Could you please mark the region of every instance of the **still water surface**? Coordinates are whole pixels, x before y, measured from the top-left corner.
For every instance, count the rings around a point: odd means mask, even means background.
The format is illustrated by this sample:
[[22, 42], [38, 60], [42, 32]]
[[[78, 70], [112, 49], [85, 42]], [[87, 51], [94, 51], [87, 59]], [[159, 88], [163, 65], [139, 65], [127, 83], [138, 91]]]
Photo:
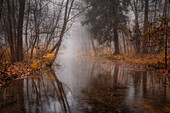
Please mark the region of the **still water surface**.
[[88, 51], [88, 44], [86, 37], [88, 37], [88, 33], [84, 30], [79, 22], [72, 26], [72, 28], [70, 33], [72, 38], [68, 38], [65, 42], [65, 48], [62, 52], [57, 59], [56, 63], [60, 64], [60, 67], [55, 67], [52, 69], [50, 69], [43, 73], [40, 73], [40, 77], [28, 78], [23, 80], [19, 80], [12, 83], [5, 89], [0, 89], [0, 113], [70, 113], [68, 112], [77, 113], [120, 113], [170, 113], [170, 79], [167, 78], [161, 75], [151, 75], [146, 71], [138, 71], [131, 68], [124, 68], [118, 65], [101, 63], [89, 60], [91, 58], [84, 56], [77, 56], [85, 47]]
[[13, 82], [10, 86], [5, 89], [0, 89], [0, 113], [61, 113], [65, 112], [80, 113], [109, 112], [138, 113], [144, 113], [142, 112], [151, 113], [166, 113], [170, 112], [170, 90], [169, 83], [169, 79], [161, 76], [151, 75], [146, 71], [137, 71], [132, 69], [124, 68], [115, 65], [105, 64], [94, 62], [89, 61], [89, 58], [85, 57], [80, 57], [73, 55], [65, 54], [64, 56], [60, 56], [57, 62], [62, 66], [60, 67], [55, 67], [53, 71], [53, 69], [49, 69], [46, 73], [42, 73], [41, 76], [34, 78], [30, 78]]

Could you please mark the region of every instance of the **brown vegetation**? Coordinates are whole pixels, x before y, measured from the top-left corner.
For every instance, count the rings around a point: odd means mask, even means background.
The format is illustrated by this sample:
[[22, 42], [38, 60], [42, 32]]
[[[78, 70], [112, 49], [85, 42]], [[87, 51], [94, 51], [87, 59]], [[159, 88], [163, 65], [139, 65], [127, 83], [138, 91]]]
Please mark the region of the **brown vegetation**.
[[[129, 55], [125, 54], [117, 55], [113, 55], [106, 52], [101, 52], [98, 54], [98, 58], [99, 57], [105, 58], [110, 61], [108, 62], [113, 61], [110, 63], [116, 63], [121, 65], [122, 63], [125, 67], [134, 68], [138, 68], [138, 69], [140, 68], [145, 69], [158, 73], [165, 75], [169, 75], [170, 71], [170, 55], [167, 56], [168, 66], [169, 67], [165, 68], [164, 63], [164, 53], [156, 54], [152, 54], [136, 55]], [[92, 56], [94, 55], [93, 53]]]
[[41, 57], [39, 53], [35, 51], [33, 57], [34, 55], [33, 59], [30, 60], [29, 57], [25, 57], [25, 59], [21, 62], [11, 62], [10, 58], [10, 54], [8, 48], [6, 51], [1, 51], [1, 53], [3, 52], [3, 54], [0, 61], [0, 87], [3, 86], [8, 86], [8, 85], [12, 80], [21, 79], [26, 78], [24, 77], [34, 76], [38, 75], [39, 71], [40, 71], [49, 67], [51, 67], [51, 66], [53, 62], [55, 57], [54, 55], [49, 53]]

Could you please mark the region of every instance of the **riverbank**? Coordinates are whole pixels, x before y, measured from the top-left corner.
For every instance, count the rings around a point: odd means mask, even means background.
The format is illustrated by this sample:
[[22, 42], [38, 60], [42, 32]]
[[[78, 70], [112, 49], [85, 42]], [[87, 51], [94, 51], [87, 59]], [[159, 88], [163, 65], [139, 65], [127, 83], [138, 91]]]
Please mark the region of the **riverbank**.
[[147, 70], [155, 74], [159, 74], [166, 75], [170, 76], [170, 54], [168, 57], [168, 66], [167, 68], [163, 68], [165, 67], [164, 64], [164, 59], [163, 54], [153, 54], [139, 55], [135, 56], [127, 55], [112, 55], [104, 54], [100, 54], [96, 56], [92, 56], [95, 58], [92, 60], [97, 61], [103, 63], [111, 64], [115, 64], [121, 66], [125, 68], [130, 68], [138, 70]]
[[[151, 113], [158, 112], [169, 112], [169, 106], [170, 99], [169, 90], [170, 92], [169, 78], [160, 75], [158, 76], [148, 73], [148, 71], [142, 71], [134, 69], [133, 65], [122, 60], [111, 60], [110, 58], [94, 57], [81, 56], [79, 57], [74, 54], [70, 55], [66, 54], [61, 54], [55, 63], [59, 63], [61, 66], [59, 69], [55, 66], [53, 70], [43, 70], [39, 72], [40, 76], [34, 77], [29, 77], [22, 80], [17, 80], [13, 82], [6, 88], [0, 91], [0, 112], [8, 111], [15, 112], [34, 112], [38, 111], [42, 113], [54, 112], [54, 113], [71, 111], [72, 112], [84, 113], [85, 112], [134, 112], [147, 112]], [[54, 105], [55, 109], [51, 109]], [[63, 105], [68, 106], [63, 108]]]
[[24, 62], [16, 62], [14, 63], [1, 65], [0, 72], [0, 87], [6, 87], [13, 81], [20, 79], [22, 79], [33, 76], [37, 76], [40, 71], [39, 69], [33, 69], [31, 66], [31, 62], [27, 62], [23, 61]]
[[[170, 56], [168, 56], [168, 68], [165, 69], [164, 66], [164, 61], [163, 54], [155, 55], [148, 54], [144, 55], [133, 56], [127, 55], [115, 55], [117, 56], [102, 54], [98, 54], [100, 55], [90, 58], [92, 61], [104, 64], [108, 64], [112, 65], [112, 64], [120, 66], [124, 68], [130, 68], [134, 70], [142, 70], [140, 71], [146, 70], [150, 71], [152, 73], [161, 75], [166, 76], [170, 76], [170, 64], [169, 59], [170, 61]], [[10, 82], [14, 80], [21, 79], [32, 76], [36, 76], [43, 70], [45, 70], [51, 66], [51, 63], [54, 59], [54, 55], [52, 54], [46, 54], [48, 55], [44, 55], [41, 59], [37, 59], [35, 58], [32, 60], [25, 60], [22, 62], [17, 62], [10, 64], [5, 64], [1, 65], [0, 70], [0, 87], [8, 86]]]
[[10, 62], [4, 63], [2, 60], [0, 67], [0, 87], [5, 87], [9, 85], [10, 83], [11, 82], [18, 79], [22, 79], [33, 76], [34, 77], [40, 75], [38, 74], [44, 70], [48, 70], [46, 69], [51, 68], [53, 60], [54, 60], [54, 55], [52, 54], [47, 54], [42, 57], [43, 58], [37, 57], [39, 58], [33, 58], [31, 61], [29, 58], [25, 58], [22, 62]]

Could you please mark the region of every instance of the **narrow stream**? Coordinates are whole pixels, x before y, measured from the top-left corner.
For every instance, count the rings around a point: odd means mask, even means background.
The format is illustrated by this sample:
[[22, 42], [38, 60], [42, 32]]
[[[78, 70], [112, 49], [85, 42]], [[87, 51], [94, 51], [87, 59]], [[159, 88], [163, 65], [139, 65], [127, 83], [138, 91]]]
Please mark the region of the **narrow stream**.
[[77, 26], [74, 26], [71, 32], [71, 38], [65, 41], [66, 45], [58, 57], [56, 63], [60, 64], [60, 67], [55, 67], [46, 71], [46, 73], [41, 73], [41, 76], [22, 80], [14, 81], [10, 86], [5, 89], [0, 89], [0, 113], [65, 113], [71, 112], [74, 113], [114, 113], [112, 112], [121, 113], [166, 113], [170, 112], [170, 84], [169, 86], [170, 79], [163, 76], [151, 75], [146, 71], [138, 71], [133, 69], [127, 68], [122, 67], [117, 65], [105, 64], [91, 61], [89, 57], [85, 56], [80, 56], [79, 53], [81, 52], [82, 40], [76, 39], [83, 36], [86, 37], [85, 32], [80, 29], [80, 25]]

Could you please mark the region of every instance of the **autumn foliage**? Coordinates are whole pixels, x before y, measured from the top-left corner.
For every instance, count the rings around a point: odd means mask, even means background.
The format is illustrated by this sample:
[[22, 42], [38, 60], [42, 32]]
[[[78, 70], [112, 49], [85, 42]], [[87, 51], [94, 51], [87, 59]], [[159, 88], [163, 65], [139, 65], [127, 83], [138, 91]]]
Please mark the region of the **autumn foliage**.
[[[4, 51], [2, 49], [1, 54], [3, 51], [3, 57], [1, 58], [0, 63], [0, 87], [3, 86], [8, 86], [9, 83], [13, 80], [20, 79], [31, 76], [36, 75], [38, 75], [39, 71], [43, 70], [41, 69], [47, 69], [45, 68], [50, 67], [55, 59], [55, 58], [54, 54], [48, 53], [42, 56], [43, 57], [34, 57], [32, 60], [25, 58], [26, 59], [22, 62], [16, 62], [14, 63], [10, 62], [10, 57], [7, 56], [11, 56], [8, 54], [10, 54], [8, 49]], [[37, 53], [35, 51], [34, 56], [36, 56]], [[6, 56], [5, 58], [4, 56], [5, 54]]]
[[156, 22], [152, 23], [151, 22], [149, 26], [148, 27], [148, 32], [145, 32], [144, 35], [146, 37], [149, 39], [150, 46], [159, 46], [164, 49], [165, 52], [164, 53], [165, 68], [169, 67], [168, 66], [168, 47], [169, 49], [168, 43], [170, 31], [170, 29], [169, 25], [168, 25], [170, 21], [170, 17], [161, 17], [159, 18], [158, 18]]

